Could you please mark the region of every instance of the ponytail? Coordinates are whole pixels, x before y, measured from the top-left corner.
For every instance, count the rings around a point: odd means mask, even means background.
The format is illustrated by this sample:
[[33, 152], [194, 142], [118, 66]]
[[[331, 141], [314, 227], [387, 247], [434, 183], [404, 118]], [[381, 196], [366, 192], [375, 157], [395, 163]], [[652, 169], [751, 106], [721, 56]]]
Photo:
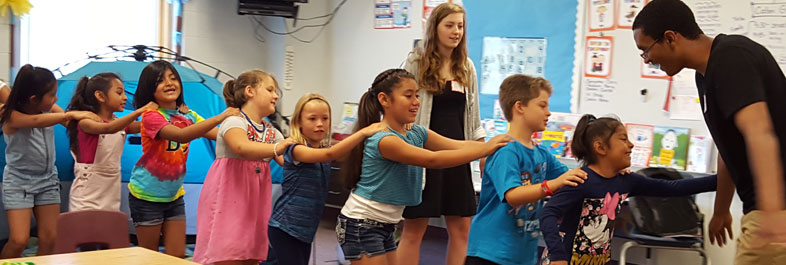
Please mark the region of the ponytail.
[[598, 118], [591, 114], [585, 114], [580, 119], [576, 127], [570, 147], [573, 154], [581, 163], [584, 167], [598, 162], [598, 157], [594, 145], [595, 141], [601, 141], [602, 144], [608, 146], [610, 138], [619, 127], [624, 126], [620, 120], [613, 118], [606, 117]]
[[[0, 112], [0, 123], [4, 123], [10, 118], [12, 111], [18, 111], [24, 113], [24, 109], [31, 103], [30, 98], [35, 96], [40, 101], [45, 94], [56, 88], [56, 80], [52, 72], [45, 68], [39, 67], [34, 67], [28, 63], [20, 68], [15, 79], [13, 87], [5, 104]], [[29, 114], [37, 114], [35, 113], [26, 113]]]
[[[112, 86], [112, 81], [121, 79], [117, 74], [106, 72], [97, 74], [91, 78], [85, 76], [80, 79], [75, 88], [74, 93], [69, 104], [66, 109], [69, 111], [89, 111], [97, 114], [101, 108], [101, 104], [95, 96], [95, 92], [99, 91], [107, 95], [111, 92], [109, 90]], [[71, 151], [78, 157], [80, 153], [79, 152], [78, 132], [77, 128], [79, 121], [75, 121], [73, 122], [69, 122], [66, 128], [69, 138]]]
[[[392, 95], [392, 90], [405, 78], [409, 78], [414, 80], [414, 76], [405, 70], [401, 69], [388, 69], [377, 76], [369, 89], [362, 96], [358, 108], [358, 119], [354, 129], [355, 132], [370, 125], [381, 121], [381, 116], [385, 113], [378, 99], [379, 93], [384, 93], [388, 95]], [[345, 186], [348, 190], [352, 190], [360, 179], [364, 146], [364, 144], [359, 144], [352, 150], [346, 163], [342, 166], [344, 173]]]
[[[238, 104], [236, 103], [244, 101], [242, 97], [243, 97], [242, 93], [238, 93], [234, 90], [235, 82], [234, 80], [230, 80], [225, 83], [225, 84], [223, 88], [223, 94], [227, 107], [232, 107], [239, 108]], [[236, 97], [240, 97], [241, 98], [236, 98]]]

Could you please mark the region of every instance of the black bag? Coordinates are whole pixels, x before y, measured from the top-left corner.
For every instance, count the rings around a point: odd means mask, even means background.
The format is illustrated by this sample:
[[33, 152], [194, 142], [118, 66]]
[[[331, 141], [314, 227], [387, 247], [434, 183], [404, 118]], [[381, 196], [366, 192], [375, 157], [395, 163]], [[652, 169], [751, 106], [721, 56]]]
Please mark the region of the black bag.
[[[638, 233], [656, 236], [667, 237], [701, 237], [701, 231], [703, 223], [703, 216], [699, 211], [693, 196], [675, 197], [658, 197], [636, 196], [629, 199], [631, 213]], [[684, 175], [676, 170], [669, 168], [646, 168], [637, 172], [648, 177], [659, 179], [674, 180], [683, 179]]]

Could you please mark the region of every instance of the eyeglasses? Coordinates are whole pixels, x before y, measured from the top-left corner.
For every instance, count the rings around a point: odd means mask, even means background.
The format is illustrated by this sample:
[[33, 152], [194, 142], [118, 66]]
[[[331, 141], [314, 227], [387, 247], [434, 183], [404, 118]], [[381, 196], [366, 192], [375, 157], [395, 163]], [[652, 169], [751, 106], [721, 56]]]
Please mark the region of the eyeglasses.
[[648, 57], [649, 52], [655, 45], [656, 44], [663, 40], [662, 39], [658, 39], [656, 40], [647, 48], [643, 50], [643, 51], [640, 55], [642, 58], [646, 60]]

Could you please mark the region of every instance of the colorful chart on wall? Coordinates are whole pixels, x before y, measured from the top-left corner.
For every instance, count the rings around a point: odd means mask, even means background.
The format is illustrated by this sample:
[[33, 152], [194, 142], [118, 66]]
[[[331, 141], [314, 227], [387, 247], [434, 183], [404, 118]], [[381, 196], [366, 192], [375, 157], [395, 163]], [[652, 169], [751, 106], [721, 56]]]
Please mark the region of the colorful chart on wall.
[[[512, 39], [521, 38], [538, 38], [548, 41], [544, 43], [545, 59], [543, 66], [543, 75], [551, 84], [553, 88], [549, 109], [553, 112], [571, 112], [572, 89], [574, 70], [578, 1], [556, 1], [526, 0], [506, 1], [504, 6], [490, 4], [486, 1], [461, 1], [453, 0], [453, 3], [463, 2], [464, 6], [467, 11], [467, 32], [466, 36], [469, 55], [475, 66], [478, 78], [479, 93], [479, 108], [481, 119], [493, 119], [497, 121], [486, 122], [487, 126], [498, 132], [500, 128], [506, 128], [501, 124], [499, 110], [495, 116], [495, 102], [498, 98], [497, 91], [499, 85], [490, 85], [488, 79], [485, 87], [481, 84], [486, 67], [494, 66], [483, 65], [484, 41], [485, 37], [504, 37]], [[490, 88], [494, 94], [485, 94]], [[497, 80], [503, 80], [506, 76], [500, 76]]]
[[661, 65], [645, 63], [643, 59], [641, 62], [641, 77], [644, 78], [670, 79], [670, 77], [663, 71], [662, 71], [660, 66]]
[[610, 77], [611, 72], [611, 68], [613, 45], [613, 38], [609, 36], [604, 37], [587, 37], [586, 41], [585, 62], [585, 76], [590, 77], [595, 77], [606, 78]]
[[499, 86], [506, 77], [515, 74], [524, 74], [532, 76], [543, 77], [545, 73], [546, 51], [547, 43], [545, 38], [515, 38], [493, 37], [484, 37], [483, 42], [483, 48], [481, 64], [480, 83], [481, 94], [498, 94]]
[[588, 0], [589, 2], [588, 8], [589, 26], [589, 31], [592, 32], [596, 31], [613, 30], [615, 23], [615, 6], [613, 0]]
[[647, 4], [648, 0], [617, 0], [618, 5], [617, 8], [617, 28], [632, 28], [632, 25], [635, 18], [641, 10], [643, 6]]
[[411, 28], [411, 0], [375, 0], [375, 7], [374, 9], [375, 21], [374, 25], [375, 29]]
[[425, 27], [426, 23], [426, 22], [432, 11], [435, 7], [443, 3], [448, 3], [453, 1], [451, 0], [423, 0], [423, 18], [422, 16], [423, 22], [423, 27]]

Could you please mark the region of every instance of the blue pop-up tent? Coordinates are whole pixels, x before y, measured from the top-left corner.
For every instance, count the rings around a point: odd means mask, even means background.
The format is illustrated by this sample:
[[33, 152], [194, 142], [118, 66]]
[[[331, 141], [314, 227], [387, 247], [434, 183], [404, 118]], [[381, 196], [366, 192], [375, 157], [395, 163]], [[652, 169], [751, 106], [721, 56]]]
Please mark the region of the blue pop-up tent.
[[[58, 79], [57, 104], [66, 109], [80, 78], [86, 76], [90, 77], [102, 72], [110, 72], [118, 74], [124, 83], [128, 98], [125, 112], [116, 114], [120, 116], [127, 115], [132, 111], [133, 94], [136, 90], [138, 79], [147, 62], [127, 61], [97, 62], [89, 63], [75, 71]], [[186, 67], [175, 65], [183, 84], [184, 100], [188, 107], [205, 118], [213, 117], [225, 110], [226, 106], [222, 96], [222, 84], [215, 78]], [[215, 142], [202, 138], [191, 142], [185, 180], [188, 183], [203, 183], [205, 176], [215, 157]], [[56, 159], [60, 180], [73, 180], [73, 159], [69, 150], [69, 141], [64, 127], [55, 125]], [[128, 181], [131, 170], [142, 154], [141, 145], [131, 143], [127, 139], [122, 156], [122, 171], [123, 181]]]

